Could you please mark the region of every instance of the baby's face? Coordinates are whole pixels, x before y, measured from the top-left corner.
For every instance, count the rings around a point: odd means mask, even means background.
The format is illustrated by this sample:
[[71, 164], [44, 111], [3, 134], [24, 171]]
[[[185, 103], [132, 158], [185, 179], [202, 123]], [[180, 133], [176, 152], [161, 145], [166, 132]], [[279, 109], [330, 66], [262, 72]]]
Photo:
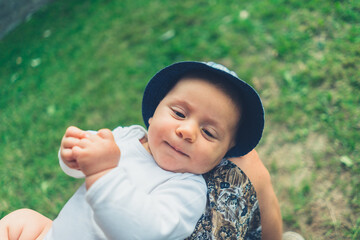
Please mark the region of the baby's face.
[[229, 149], [234, 146], [234, 138], [240, 116], [238, 108], [234, 104], [232, 100], [223, 91], [218, 89], [212, 84], [201, 79], [187, 78], [179, 81], [160, 103], [157, 108], [153, 116], [149, 121], [148, 136], [148, 150], [153, 156], [158, 165], [165, 170], [176, 172], [189, 172], [197, 174], [202, 174], [209, 171], [219, 163]]

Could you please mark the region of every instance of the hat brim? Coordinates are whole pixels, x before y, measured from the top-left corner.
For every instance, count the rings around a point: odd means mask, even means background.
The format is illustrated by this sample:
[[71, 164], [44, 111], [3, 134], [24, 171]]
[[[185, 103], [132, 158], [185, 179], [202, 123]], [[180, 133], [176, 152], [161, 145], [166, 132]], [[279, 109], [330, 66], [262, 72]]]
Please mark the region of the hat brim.
[[258, 93], [248, 84], [244, 81], [223, 70], [208, 65], [208, 64], [201, 62], [188, 61], [186, 62], [178, 62], [166, 67], [155, 74], [146, 87], [143, 97], [142, 106], [142, 113], [144, 122], [147, 128], [149, 125], [149, 120], [153, 115], [157, 107], [160, 102], [183, 75], [192, 71], [206, 71], [217, 74], [237, 86], [242, 100], [242, 117], [240, 126], [236, 135], [236, 145], [228, 151], [225, 157], [237, 157], [245, 155], [255, 148], [262, 136], [264, 125], [264, 110]]

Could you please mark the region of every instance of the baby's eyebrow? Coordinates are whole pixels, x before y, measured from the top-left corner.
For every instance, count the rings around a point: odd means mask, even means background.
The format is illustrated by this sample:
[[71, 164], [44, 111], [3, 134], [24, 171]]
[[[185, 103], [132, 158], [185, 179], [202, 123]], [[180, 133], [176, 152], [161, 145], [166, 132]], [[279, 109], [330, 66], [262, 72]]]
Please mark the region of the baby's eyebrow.
[[178, 98], [174, 98], [171, 102], [171, 104], [179, 105], [183, 105], [185, 108], [185, 110], [191, 110], [195, 107], [192, 107], [190, 103], [187, 101], [183, 99]]

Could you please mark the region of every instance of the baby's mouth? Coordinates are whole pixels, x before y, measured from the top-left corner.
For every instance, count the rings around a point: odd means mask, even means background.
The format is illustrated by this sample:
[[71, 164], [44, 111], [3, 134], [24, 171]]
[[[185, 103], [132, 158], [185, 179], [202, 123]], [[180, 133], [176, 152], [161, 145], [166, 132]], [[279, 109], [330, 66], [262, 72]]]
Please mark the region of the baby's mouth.
[[184, 156], [188, 157], [190, 156], [180, 150], [171, 145], [171, 144], [167, 142], [165, 143], [175, 151], [180, 154]]

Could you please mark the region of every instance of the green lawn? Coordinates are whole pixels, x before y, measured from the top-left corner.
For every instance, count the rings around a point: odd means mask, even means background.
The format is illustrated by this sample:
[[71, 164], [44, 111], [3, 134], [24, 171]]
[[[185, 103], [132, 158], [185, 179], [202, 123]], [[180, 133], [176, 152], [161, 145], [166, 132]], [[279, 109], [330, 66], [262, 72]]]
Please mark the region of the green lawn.
[[285, 229], [298, 231], [308, 239], [358, 239], [360, 235], [360, 70], [360, 1], [320, 1], [280, 0], [239, 1], [231, 0], [167, 1], [163, 0], [75, 1], [56, 1], [33, 15], [31, 19], [0, 40], [0, 218], [16, 209], [25, 207], [35, 209], [53, 219], [81, 182], [65, 175], [58, 166], [57, 153], [61, 138], [68, 125], [75, 125], [84, 129], [114, 128], [119, 125], [142, 124], [141, 111], [142, 93], [149, 78], [163, 67], [177, 61], [190, 60], [219, 62], [229, 67], [258, 90], [264, 102], [266, 117], [264, 137], [257, 149], [273, 177], [273, 183], [281, 205]]

